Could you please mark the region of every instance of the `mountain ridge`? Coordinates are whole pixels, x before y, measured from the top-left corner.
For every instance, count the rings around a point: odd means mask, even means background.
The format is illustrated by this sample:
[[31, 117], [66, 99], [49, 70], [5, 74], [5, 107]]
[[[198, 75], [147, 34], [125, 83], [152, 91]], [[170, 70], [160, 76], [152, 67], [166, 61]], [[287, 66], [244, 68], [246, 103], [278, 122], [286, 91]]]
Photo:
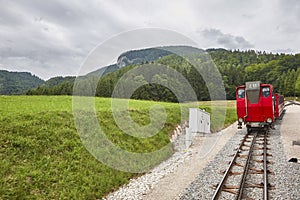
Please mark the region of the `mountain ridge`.
[[[135, 66], [140, 66], [143, 64], [159, 63], [173, 68], [184, 75], [189, 80], [196, 81], [193, 86], [196, 91], [202, 90], [205, 91], [206, 86], [201, 83], [201, 74], [196, 76], [189, 73], [188, 63], [182, 60], [188, 60], [191, 55], [210, 55], [205, 59], [212, 60], [219, 71], [222, 77], [228, 99], [234, 99], [235, 95], [234, 91], [236, 86], [242, 84], [246, 81], [257, 80], [267, 83], [273, 84], [277, 91], [286, 95], [293, 95], [300, 94], [300, 54], [293, 55], [279, 54], [275, 54], [252, 50], [241, 51], [239, 50], [228, 50], [220, 48], [213, 48], [204, 50], [193, 47], [185, 46], [168, 46], [164, 47], [158, 47], [127, 51], [119, 55], [116, 63], [111, 65], [100, 68], [85, 75], [77, 78], [77, 80], [85, 80], [102, 77], [101, 83], [107, 86], [107, 89], [103, 88], [97, 94], [100, 96], [109, 96], [117, 81], [122, 75]], [[68, 77], [57, 76], [43, 82], [34, 88], [31, 88], [25, 93], [31, 95], [71, 95], [74, 82], [76, 76], [66, 76]], [[162, 91], [171, 95], [170, 92], [159, 86], [148, 86], [147, 90], [140, 88], [138, 92], [133, 95], [137, 98], [142, 98], [145, 94], [148, 99], [151, 92], [147, 95], [151, 88], [157, 90], [156, 94], [161, 94]], [[209, 96], [204, 92], [198, 100], [208, 100]], [[143, 77], [139, 77], [135, 80], [143, 80]], [[143, 91], [143, 95], [138, 93]], [[155, 100], [159, 100], [158, 96]]]

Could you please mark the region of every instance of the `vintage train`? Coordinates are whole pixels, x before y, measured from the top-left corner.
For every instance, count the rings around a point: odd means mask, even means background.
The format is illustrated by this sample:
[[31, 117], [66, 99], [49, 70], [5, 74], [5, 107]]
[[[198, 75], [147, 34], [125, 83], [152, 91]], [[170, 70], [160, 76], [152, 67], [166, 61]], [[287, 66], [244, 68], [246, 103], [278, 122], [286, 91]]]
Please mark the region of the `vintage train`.
[[246, 82], [246, 84], [236, 88], [236, 102], [238, 122], [238, 128], [242, 128], [242, 124], [246, 125], [248, 133], [255, 129], [267, 129], [268, 127], [272, 127], [275, 120], [280, 117], [284, 109], [284, 97], [281, 95], [273, 92], [273, 86], [270, 84], [263, 84], [259, 81], [252, 82]]

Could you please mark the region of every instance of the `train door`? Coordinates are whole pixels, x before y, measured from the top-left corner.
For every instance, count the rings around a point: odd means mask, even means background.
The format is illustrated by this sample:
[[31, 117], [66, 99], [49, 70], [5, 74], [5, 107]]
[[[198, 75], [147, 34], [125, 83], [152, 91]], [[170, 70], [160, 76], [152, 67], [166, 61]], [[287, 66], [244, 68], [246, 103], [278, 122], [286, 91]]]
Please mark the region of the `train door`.
[[262, 101], [263, 115], [264, 119], [262, 120], [266, 121], [268, 119], [266, 118], [271, 118], [273, 122], [273, 118], [275, 109], [275, 98], [273, 94], [272, 89], [270, 86], [271, 85], [267, 85], [262, 87]]
[[247, 114], [247, 121], [252, 122], [259, 122], [262, 120], [263, 110], [261, 107], [260, 95], [261, 91], [261, 83], [258, 81], [254, 81], [256, 82], [246, 82], [246, 88], [247, 108], [246, 106]]

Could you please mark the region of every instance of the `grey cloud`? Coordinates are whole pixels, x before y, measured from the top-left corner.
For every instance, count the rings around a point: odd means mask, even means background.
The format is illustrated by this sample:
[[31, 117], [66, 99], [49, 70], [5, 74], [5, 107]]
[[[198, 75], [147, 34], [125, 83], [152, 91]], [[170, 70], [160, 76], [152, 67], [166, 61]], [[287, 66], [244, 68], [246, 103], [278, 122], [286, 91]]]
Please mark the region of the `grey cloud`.
[[2, 6], [0, 1], [0, 3], [0, 20], [2, 27], [3, 25], [8, 26], [15, 26], [22, 25], [24, 22], [24, 18], [17, 13], [15, 11], [12, 7], [7, 7], [3, 5]]
[[[2, 5], [1, 6], [1, 10], [12, 10], [16, 13], [22, 14], [22, 13], [26, 14], [27, 13], [28, 15], [22, 17], [29, 17], [31, 14], [34, 15], [31, 20], [39, 21], [44, 19], [48, 20], [52, 20], [54, 22], [59, 22], [59, 24], [70, 24], [74, 23], [80, 19], [80, 18], [75, 15], [71, 15], [68, 13], [74, 13], [71, 4], [65, 4], [61, 1], [54, 0], [50, 1], [35, 1], [31, 0], [23, 1], [17, 0], [13, 2], [2, 1], [3, 5], [4, 4], [8, 3], [8, 6]], [[80, 12], [79, 15], [81, 14]]]
[[300, 30], [299, 24], [300, 18], [300, 1], [298, 0], [291, 0], [287, 1], [283, 0], [278, 0], [274, 2], [276, 10], [275, 14], [274, 15], [274, 20], [271, 24], [275, 25], [274, 26], [274, 31], [275, 31], [284, 36], [287, 38], [298, 37]]
[[[259, 0], [249, 1], [232, 0], [223, 2], [218, 0], [204, 1], [193, 0], [189, 1], [174, 0], [171, 5], [168, 1], [154, 0], [147, 0], [143, 1], [135, 0], [130, 2], [118, 0], [107, 1], [91, 0], [74, 0], [70, 1], [56, 0], [47, 1], [27, 0], [0, 0], [0, 68], [6, 68], [30, 71], [46, 79], [54, 75], [66, 75], [77, 70], [89, 52], [98, 44], [121, 32], [144, 27], [149, 28], [155, 27], [177, 31], [190, 37], [201, 44], [201, 48], [217, 47], [246, 49], [255, 47], [267, 51], [292, 48], [295, 52], [299, 52], [300, 30], [298, 25], [300, 18], [300, 0], [275, 0], [270, 3], [263, 3]], [[196, 34], [196, 26], [201, 30]], [[218, 29], [208, 29], [212, 27], [218, 27]]]
[[78, 30], [87, 27], [90, 29], [97, 29], [97, 25], [109, 24], [110, 25], [109, 29], [116, 28], [121, 26], [116, 19], [110, 15], [113, 10], [104, 9], [106, 8], [101, 5], [101, 1], [93, 0], [87, 1], [77, 0], [67, 1], [57, 0], [45, 1], [27, 0], [25, 1], [19, 0], [14, 1], [14, 5], [18, 4], [18, 8], [26, 11], [35, 15], [34, 19], [37, 21], [49, 21], [56, 24], [70, 28]]
[[34, 69], [36, 73], [46, 79], [50, 77], [50, 71], [42, 70], [37, 70], [37, 67], [52, 70], [51, 76], [55, 73], [58, 75], [68, 74], [68, 71], [73, 72], [77, 70], [84, 59], [88, 54], [103, 38], [107, 38], [112, 32], [119, 32], [125, 24], [121, 24], [114, 18], [110, 16], [109, 10], [101, 8], [98, 1], [74, 1], [70, 2], [57, 0], [51, 1], [35, 1], [31, 0], [25, 1], [12, 1], [0, 0], [0, 52], [1, 64], [16, 69], [28, 69], [26, 70]]
[[272, 52], [277, 53], [285, 53], [289, 54], [294, 53], [294, 50], [290, 48], [286, 49], [280, 49], [272, 50]]
[[228, 49], [243, 49], [252, 48], [255, 46], [249, 42], [244, 38], [240, 36], [235, 36], [230, 34], [226, 34], [217, 29], [207, 29], [200, 31], [200, 33], [204, 38], [211, 40], [209, 41], [213, 41], [220, 46], [221, 46]]
[[280, 10], [282, 10], [286, 12], [287, 13], [293, 13], [293, 12], [297, 14], [298, 14], [298, 16], [300, 15], [299, 10], [300, 12], [300, 1], [298, 0], [288, 0], [290, 1], [283, 0], [279, 0]]

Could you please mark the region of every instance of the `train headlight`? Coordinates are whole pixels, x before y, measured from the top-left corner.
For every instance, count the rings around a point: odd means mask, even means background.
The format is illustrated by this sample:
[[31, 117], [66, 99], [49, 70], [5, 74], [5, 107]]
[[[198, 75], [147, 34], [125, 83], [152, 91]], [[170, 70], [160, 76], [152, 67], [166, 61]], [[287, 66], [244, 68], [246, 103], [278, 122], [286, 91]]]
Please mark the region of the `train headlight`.
[[237, 120], [242, 123], [244, 121], [242, 120], [244, 119], [240, 118]]
[[267, 121], [268, 123], [272, 123], [272, 119], [270, 118], [268, 118]]

